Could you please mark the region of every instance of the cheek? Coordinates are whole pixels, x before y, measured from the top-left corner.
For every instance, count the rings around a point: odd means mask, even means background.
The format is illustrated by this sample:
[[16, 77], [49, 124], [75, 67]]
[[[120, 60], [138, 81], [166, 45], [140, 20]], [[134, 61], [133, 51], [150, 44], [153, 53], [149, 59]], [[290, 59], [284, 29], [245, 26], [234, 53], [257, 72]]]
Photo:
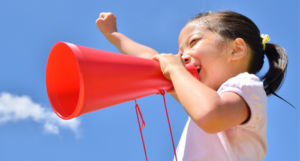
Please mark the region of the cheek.
[[204, 60], [204, 58], [207, 59], [214, 59], [220, 56], [221, 54], [222, 53], [218, 50], [217, 46], [213, 45], [209, 43], [201, 43], [203, 44], [199, 44], [199, 46], [194, 49], [196, 54], [202, 57]]
[[201, 74], [206, 81], [213, 81], [209, 79], [216, 78], [222, 75], [222, 70], [223, 72], [226, 67], [226, 66], [225, 62], [222, 59], [221, 57], [218, 57], [210, 55], [206, 55], [205, 58], [203, 55], [203, 59], [201, 61], [202, 67]]

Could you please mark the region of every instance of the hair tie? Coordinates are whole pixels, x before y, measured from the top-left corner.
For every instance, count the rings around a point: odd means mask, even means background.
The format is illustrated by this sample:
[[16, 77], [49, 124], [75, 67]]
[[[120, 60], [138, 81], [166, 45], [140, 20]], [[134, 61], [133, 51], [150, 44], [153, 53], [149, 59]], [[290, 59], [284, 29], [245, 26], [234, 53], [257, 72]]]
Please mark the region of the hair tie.
[[265, 44], [269, 41], [270, 41], [269, 35], [265, 34], [267, 35], [262, 34], [261, 37], [263, 39], [262, 42], [263, 46], [263, 50], [265, 50]]

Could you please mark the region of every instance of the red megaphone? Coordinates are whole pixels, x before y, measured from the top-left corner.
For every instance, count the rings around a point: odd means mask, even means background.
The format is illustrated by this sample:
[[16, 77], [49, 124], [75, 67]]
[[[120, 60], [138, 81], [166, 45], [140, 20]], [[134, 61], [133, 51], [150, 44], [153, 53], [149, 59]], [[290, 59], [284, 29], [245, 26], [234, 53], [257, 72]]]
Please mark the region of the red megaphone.
[[[173, 88], [172, 82], [164, 77], [162, 73], [158, 62], [153, 60], [140, 58], [81, 46], [63, 42], [58, 42], [53, 47], [48, 58], [46, 70], [46, 86], [49, 100], [54, 111], [61, 118], [67, 120], [83, 114], [132, 100], [150, 95], [159, 93], [162, 91], [169, 90]], [[186, 67], [193, 76], [198, 79], [198, 73], [194, 65], [189, 64]]]

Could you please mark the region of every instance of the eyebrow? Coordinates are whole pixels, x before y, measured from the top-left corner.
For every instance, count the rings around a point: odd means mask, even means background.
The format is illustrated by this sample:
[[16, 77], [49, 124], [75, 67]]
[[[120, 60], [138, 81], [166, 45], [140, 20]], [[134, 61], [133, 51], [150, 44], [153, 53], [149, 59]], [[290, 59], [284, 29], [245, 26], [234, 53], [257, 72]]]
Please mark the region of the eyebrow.
[[203, 34], [206, 33], [200, 30], [196, 30], [191, 33], [193, 34]]

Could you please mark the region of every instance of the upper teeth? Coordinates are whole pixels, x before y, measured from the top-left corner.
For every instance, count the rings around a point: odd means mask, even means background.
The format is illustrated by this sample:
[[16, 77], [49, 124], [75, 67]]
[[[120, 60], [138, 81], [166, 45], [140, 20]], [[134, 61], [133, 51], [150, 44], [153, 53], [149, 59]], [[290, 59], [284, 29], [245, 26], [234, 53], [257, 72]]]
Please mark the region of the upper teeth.
[[198, 69], [202, 68], [200, 66], [196, 66], [197, 70]]

